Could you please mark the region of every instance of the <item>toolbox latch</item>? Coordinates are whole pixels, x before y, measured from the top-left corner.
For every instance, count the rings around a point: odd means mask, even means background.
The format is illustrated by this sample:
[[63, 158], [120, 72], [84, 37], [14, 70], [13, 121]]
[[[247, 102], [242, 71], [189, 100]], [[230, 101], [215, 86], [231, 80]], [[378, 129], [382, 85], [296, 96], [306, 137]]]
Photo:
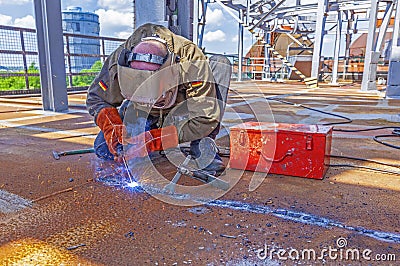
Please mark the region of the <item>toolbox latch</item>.
[[306, 150], [312, 150], [313, 148], [313, 140], [311, 135], [307, 135], [306, 138]]
[[241, 130], [239, 134], [239, 143], [241, 146], [245, 146], [246, 144], [246, 131], [242, 130]]

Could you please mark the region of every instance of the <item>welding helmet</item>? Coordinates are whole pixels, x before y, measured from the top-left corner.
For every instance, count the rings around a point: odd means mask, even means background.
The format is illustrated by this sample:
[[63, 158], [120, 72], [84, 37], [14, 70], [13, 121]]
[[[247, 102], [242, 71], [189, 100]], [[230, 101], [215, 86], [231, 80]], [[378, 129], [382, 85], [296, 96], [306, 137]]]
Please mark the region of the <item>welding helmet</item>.
[[118, 59], [118, 79], [121, 90], [121, 94], [126, 98], [137, 104], [147, 108], [166, 109], [172, 107], [175, 103], [178, 91], [179, 77], [179, 64], [176, 63], [176, 57], [168, 48], [165, 41], [156, 37], [145, 37], [132, 50], [124, 49], [121, 52]]

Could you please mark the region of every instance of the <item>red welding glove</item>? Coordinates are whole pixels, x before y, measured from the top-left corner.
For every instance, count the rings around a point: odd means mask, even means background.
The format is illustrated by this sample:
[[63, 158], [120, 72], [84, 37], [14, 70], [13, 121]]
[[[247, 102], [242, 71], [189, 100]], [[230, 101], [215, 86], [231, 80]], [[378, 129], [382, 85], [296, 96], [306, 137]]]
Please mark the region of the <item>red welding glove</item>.
[[171, 125], [163, 128], [149, 130], [136, 136], [126, 140], [129, 143], [134, 145], [127, 150], [125, 154], [129, 159], [146, 156], [150, 153], [155, 151], [159, 151], [175, 147], [178, 145], [178, 135], [177, 130], [175, 126]]
[[109, 150], [113, 155], [117, 156], [117, 150], [116, 150], [118, 143], [122, 144], [123, 140], [122, 138], [124, 126], [121, 118], [119, 114], [117, 109], [113, 107], [108, 107], [101, 109], [97, 116], [96, 123], [102, 131]]

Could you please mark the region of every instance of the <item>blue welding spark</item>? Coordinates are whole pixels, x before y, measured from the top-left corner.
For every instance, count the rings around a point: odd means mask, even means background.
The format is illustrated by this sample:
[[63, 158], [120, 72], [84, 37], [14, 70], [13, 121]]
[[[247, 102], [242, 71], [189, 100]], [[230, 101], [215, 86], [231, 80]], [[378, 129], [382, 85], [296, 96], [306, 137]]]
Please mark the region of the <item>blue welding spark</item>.
[[140, 186], [137, 182], [133, 181], [129, 182], [125, 185], [130, 188], [134, 188]]
[[102, 164], [97, 167], [95, 172], [96, 180], [104, 183], [107, 185], [115, 187], [127, 188], [133, 191], [139, 191], [142, 189], [139, 183], [132, 177], [131, 177], [127, 171], [127, 168], [123, 165], [102, 165]]

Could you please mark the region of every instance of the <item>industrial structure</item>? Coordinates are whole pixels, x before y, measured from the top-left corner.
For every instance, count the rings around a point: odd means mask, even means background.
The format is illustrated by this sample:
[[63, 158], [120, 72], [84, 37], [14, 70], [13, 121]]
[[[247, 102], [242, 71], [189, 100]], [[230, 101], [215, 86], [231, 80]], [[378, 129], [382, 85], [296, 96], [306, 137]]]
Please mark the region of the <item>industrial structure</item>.
[[[208, 2], [216, 2], [228, 12], [237, 22], [240, 28], [239, 49], [239, 64], [243, 63], [243, 30], [248, 30], [255, 36], [262, 46], [258, 57], [263, 56], [261, 67], [264, 74], [271, 75], [271, 58], [276, 57], [283, 62], [289, 70], [294, 72], [310, 86], [316, 87], [321, 70], [321, 54], [324, 38], [328, 34], [335, 34], [334, 56], [333, 61], [331, 83], [338, 84], [340, 50], [345, 51], [341, 69], [342, 69], [344, 78], [350, 66], [351, 54], [351, 44], [356, 34], [367, 33], [367, 38], [363, 66], [362, 90], [376, 90], [377, 68], [379, 63], [384, 60], [385, 36], [389, 31], [393, 32], [393, 42], [386, 43], [386, 53], [391, 65], [396, 65], [398, 61], [397, 51], [399, 46], [399, 0], [387, 1], [373, 0], [363, 1], [333, 0], [314, 1], [298, 0], [294, 1], [280, 0], [263, 1], [257, 0], [236, 0], [226, 1], [217, 0], [213, 1], [197, 1], [194, 17], [194, 27], [199, 34], [193, 34], [198, 37], [197, 41], [201, 46], [204, 29], [206, 25], [205, 17]], [[308, 55], [311, 62], [310, 76], [306, 75], [291, 62], [288, 58], [292, 55], [291, 51], [295, 51], [295, 55]], [[399, 83], [391, 74], [388, 81], [388, 96], [400, 96]], [[282, 37], [289, 40], [284, 46], [287, 53], [279, 52], [277, 45]], [[346, 47], [341, 47], [344, 41]], [[243, 68], [239, 65], [239, 71]]]
[[[99, 18], [97, 14], [90, 12], [83, 12], [81, 7], [72, 6], [62, 11], [62, 26], [63, 32], [68, 33], [79, 34], [91, 36], [99, 36], [100, 29]], [[68, 54], [87, 55], [100, 55], [100, 43], [99, 39], [94, 39], [74, 37], [69, 38]], [[100, 59], [99, 57], [87, 56], [73, 56], [68, 63], [66, 61], [66, 66], [70, 67], [72, 72], [79, 72], [83, 69], [90, 69], [93, 64]]]
[[[251, 61], [252, 77], [270, 80], [294, 78], [299, 78], [306, 82], [309, 87], [317, 87], [317, 81], [327, 81], [333, 85], [337, 85], [340, 77], [344, 81], [350, 76], [362, 79], [362, 91], [375, 90], [379, 72], [388, 73], [388, 66], [397, 65], [399, 44], [399, 2], [395, 0], [363, 0], [359, 1], [337, 0], [310, 1], [306, 0], [232, 0], [228, 1], [216, 0], [206, 0], [184, 1], [148, 1], [144, 2], [134, 1], [134, 25], [138, 26], [146, 22], [152, 22], [161, 24], [182, 35], [189, 38], [202, 47], [204, 32], [207, 24], [206, 17], [208, 4], [217, 3], [236, 20], [239, 30], [238, 55], [238, 81], [243, 79], [243, 33], [246, 29], [256, 37], [255, 49], [246, 56]], [[326, 63], [321, 52], [327, 35], [334, 35], [334, 57]], [[394, 97], [400, 96], [400, 83], [392, 74], [389, 75], [387, 96]], [[363, 39], [362, 52], [356, 50], [352, 45], [358, 38]], [[155, 11], [150, 14], [144, 11], [151, 7]], [[324, 69], [328, 69], [331, 74], [324, 77]], [[278, 60], [279, 67], [275, 66]]]

